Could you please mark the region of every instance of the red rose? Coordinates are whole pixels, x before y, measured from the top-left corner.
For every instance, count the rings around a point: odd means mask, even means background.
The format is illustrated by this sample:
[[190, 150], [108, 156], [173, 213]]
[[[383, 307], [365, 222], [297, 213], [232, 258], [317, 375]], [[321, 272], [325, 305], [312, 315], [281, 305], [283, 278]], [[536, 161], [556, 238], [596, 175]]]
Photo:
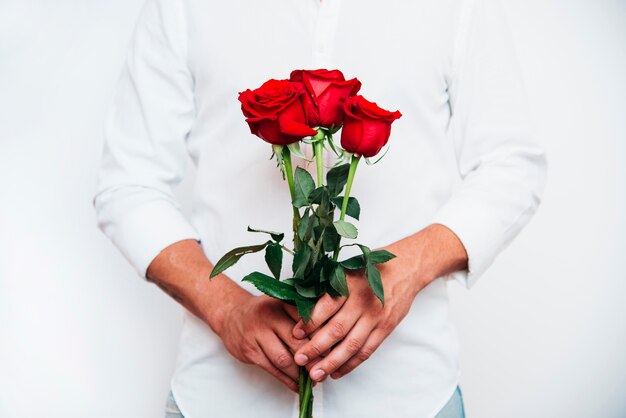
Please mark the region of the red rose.
[[345, 100], [343, 107], [345, 112], [345, 118], [341, 136], [341, 145], [346, 151], [366, 157], [371, 157], [377, 154], [388, 141], [392, 122], [402, 116], [399, 111], [391, 112], [383, 109], [374, 103], [367, 100], [362, 96], [358, 95]]
[[335, 70], [317, 69], [319, 70], [294, 70], [290, 76], [290, 80], [303, 83], [308, 94], [306, 98], [305, 104], [307, 108], [308, 122], [309, 126], [321, 126], [327, 128], [338, 127], [342, 124], [344, 116], [343, 103], [347, 98], [355, 95], [359, 90], [361, 86], [360, 81], [356, 78], [346, 81], [341, 71]]
[[239, 100], [242, 104], [241, 108], [252, 133], [269, 143], [279, 145], [285, 145], [296, 142], [307, 136], [314, 136], [317, 132], [306, 124], [307, 119], [303, 102], [306, 97], [306, 92], [302, 83], [293, 82], [286, 80], [277, 80], [271, 79], [255, 90], [247, 90], [239, 94]]

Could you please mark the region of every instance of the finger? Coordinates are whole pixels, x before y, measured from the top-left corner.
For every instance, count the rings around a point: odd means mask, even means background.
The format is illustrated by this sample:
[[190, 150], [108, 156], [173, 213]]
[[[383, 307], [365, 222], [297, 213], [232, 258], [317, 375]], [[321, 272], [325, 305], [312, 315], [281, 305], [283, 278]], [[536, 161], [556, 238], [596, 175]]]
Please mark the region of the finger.
[[283, 310], [292, 318], [294, 322], [297, 322], [300, 318], [298, 314], [297, 308], [294, 306], [286, 303], [282, 303]]
[[294, 362], [292, 355], [278, 337], [277, 335], [272, 332], [268, 332], [261, 335], [257, 338], [257, 342], [265, 355], [272, 365], [291, 378], [294, 382], [298, 381], [299, 375], [298, 368]]
[[[344, 338], [356, 324], [360, 317], [362, 311], [358, 310], [343, 308], [336, 314], [320, 329], [315, 334], [308, 343], [307, 343], [296, 352], [294, 358], [297, 365], [304, 365], [321, 356]], [[370, 329], [374, 327], [373, 324]]]
[[310, 340], [308, 338], [302, 339], [295, 338], [292, 333], [294, 322], [287, 316], [283, 316], [281, 317], [277, 317], [271, 324], [271, 328], [287, 347], [294, 353], [308, 342]]
[[382, 343], [389, 333], [380, 329], [374, 329], [360, 349], [347, 361], [334, 372], [330, 373], [332, 379], [337, 379], [349, 373], [361, 364], [371, 357], [371, 356]]
[[324, 378], [330, 375], [342, 366], [349, 360], [363, 349], [364, 345], [372, 331], [375, 329], [375, 323], [369, 321], [362, 318], [338, 345], [325, 357], [310, 370], [310, 375], [313, 380], [320, 381]]
[[282, 371], [275, 367], [265, 355], [261, 354], [254, 359], [254, 364], [260, 367], [269, 373], [295, 393], [299, 393], [298, 384], [289, 376]]
[[333, 315], [337, 312], [346, 301], [346, 297], [333, 297], [328, 294], [324, 294], [317, 302], [311, 315], [311, 318], [306, 324], [300, 319], [293, 329], [293, 335], [297, 338], [304, 338], [316, 330]]

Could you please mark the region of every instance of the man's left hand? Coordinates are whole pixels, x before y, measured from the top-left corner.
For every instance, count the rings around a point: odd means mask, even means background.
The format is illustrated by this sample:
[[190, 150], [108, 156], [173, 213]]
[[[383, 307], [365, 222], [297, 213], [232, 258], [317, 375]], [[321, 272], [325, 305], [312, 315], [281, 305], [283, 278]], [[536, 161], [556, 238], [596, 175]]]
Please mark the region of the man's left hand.
[[297, 365], [307, 365], [313, 381], [323, 381], [328, 375], [336, 379], [350, 372], [370, 357], [407, 314], [417, 293], [438, 276], [465, 267], [467, 262], [465, 250], [458, 238], [448, 229], [441, 225], [431, 225], [418, 233], [384, 248], [398, 257], [378, 266], [381, 272], [385, 298], [385, 306], [375, 297], [362, 271], [348, 272], [349, 296], [333, 298], [326, 293], [316, 304], [310, 321], [305, 324], [300, 320], [294, 327], [293, 333], [296, 338], [311, 336], [311, 340], [296, 352], [294, 358]]

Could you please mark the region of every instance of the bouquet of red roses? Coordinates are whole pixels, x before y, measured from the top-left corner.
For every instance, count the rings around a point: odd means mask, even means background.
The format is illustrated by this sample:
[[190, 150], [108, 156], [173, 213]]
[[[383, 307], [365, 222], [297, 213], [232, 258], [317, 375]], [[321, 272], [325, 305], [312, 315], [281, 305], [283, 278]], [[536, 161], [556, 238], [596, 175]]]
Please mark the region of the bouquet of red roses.
[[[392, 122], [402, 116], [399, 111], [389, 112], [357, 94], [362, 84], [355, 78], [346, 81], [340, 70], [294, 70], [288, 80], [269, 80], [257, 89], [245, 91], [239, 94], [242, 110], [252, 133], [271, 144], [280, 169], [289, 186], [293, 211], [293, 249], [283, 244], [284, 233], [248, 228], [252, 232], [267, 233], [270, 239], [260, 244], [236, 248], [227, 253], [215, 265], [210, 277], [217, 275], [236, 263], [244, 254], [265, 251], [265, 260], [272, 276], [257, 271], [249, 274], [242, 279], [251, 283], [263, 293], [297, 307], [298, 315], [307, 322], [318, 299], [326, 293], [334, 297], [349, 295], [345, 270], [364, 269], [365, 277], [377, 298], [384, 304], [383, 288], [379, 271], [376, 266], [396, 256], [384, 250], [372, 251], [365, 245], [354, 243], [340, 245], [342, 238], [353, 240], [357, 238], [357, 227], [345, 219], [346, 215], [358, 221], [361, 208], [356, 198], [350, 195], [358, 163], [362, 158], [369, 162], [388, 142]], [[301, 365], [299, 384], [300, 406], [300, 418], [312, 418], [312, 382], [305, 367]], [[294, 172], [291, 155], [303, 158], [301, 143], [312, 145], [316, 163], [317, 183], [305, 168], [297, 167]], [[337, 164], [324, 175], [323, 152], [328, 148], [337, 155]], [[293, 254], [292, 271], [287, 278], [281, 280], [283, 252]], [[339, 256], [342, 247], [357, 245], [362, 254], [340, 261]], [[341, 129], [341, 147], [335, 144], [332, 137]], [[335, 219], [335, 209], [340, 209], [339, 217]]]

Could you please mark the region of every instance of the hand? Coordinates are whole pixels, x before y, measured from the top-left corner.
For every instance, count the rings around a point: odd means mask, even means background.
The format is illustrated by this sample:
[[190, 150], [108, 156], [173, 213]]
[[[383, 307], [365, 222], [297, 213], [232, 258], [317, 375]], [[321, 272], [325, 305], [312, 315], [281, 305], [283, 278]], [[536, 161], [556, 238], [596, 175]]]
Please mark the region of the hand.
[[229, 352], [240, 361], [250, 364], [257, 364], [291, 389], [297, 392], [298, 368], [293, 361], [292, 353], [309, 340], [296, 340], [292, 335], [291, 331], [296, 322], [284, 311], [282, 302], [265, 296], [255, 297], [222, 273], [208, 281], [213, 266], [206, 257], [199, 243], [194, 240], [183, 240], [170, 245], [160, 252], [151, 263], [147, 272], [147, 278], [158, 286], [202, 320], [221, 338]]
[[[392, 267], [391, 263], [395, 259], [380, 267], [385, 297], [384, 307], [375, 296], [362, 272], [349, 273], [347, 277], [350, 296], [335, 298], [325, 294], [319, 301], [314, 309], [311, 320], [306, 325], [299, 321], [294, 330], [294, 336], [301, 337], [312, 335], [311, 340], [295, 352], [295, 362], [300, 365], [309, 365], [311, 379], [322, 382], [329, 375], [336, 379], [350, 372], [370, 357], [385, 339], [406, 315], [417, 292], [417, 286], [404, 274], [399, 266]], [[327, 352], [326, 356], [320, 359]]]
[[249, 295], [239, 303], [234, 305], [228, 314], [223, 316], [223, 322], [219, 329], [218, 334], [231, 355], [243, 363], [257, 365], [272, 375], [294, 392], [298, 393], [299, 370], [293, 359], [293, 353], [306, 343], [309, 339], [297, 339], [291, 334], [295, 321], [284, 311], [282, 302], [264, 295], [260, 296]]
[[467, 263], [467, 255], [464, 248], [456, 236], [443, 225], [431, 225], [420, 232], [384, 248], [398, 256], [379, 267], [384, 288], [385, 302], [384, 307], [373, 293], [363, 273], [358, 271], [350, 272], [347, 278], [350, 296], [333, 298], [326, 294], [320, 299], [313, 310], [311, 321], [306, 324], [299, 321], [293, 329], [293, 335], [298, 338], [311, 337], [310, 341], [295, 352], [295, 362], [300, 365], [306, 364], [314, 381], [323, 381], [328, 375], [336, 379], [350, 372], [370, 357], [407, 314], [417, 293], [437, 277], [465, 267]]

